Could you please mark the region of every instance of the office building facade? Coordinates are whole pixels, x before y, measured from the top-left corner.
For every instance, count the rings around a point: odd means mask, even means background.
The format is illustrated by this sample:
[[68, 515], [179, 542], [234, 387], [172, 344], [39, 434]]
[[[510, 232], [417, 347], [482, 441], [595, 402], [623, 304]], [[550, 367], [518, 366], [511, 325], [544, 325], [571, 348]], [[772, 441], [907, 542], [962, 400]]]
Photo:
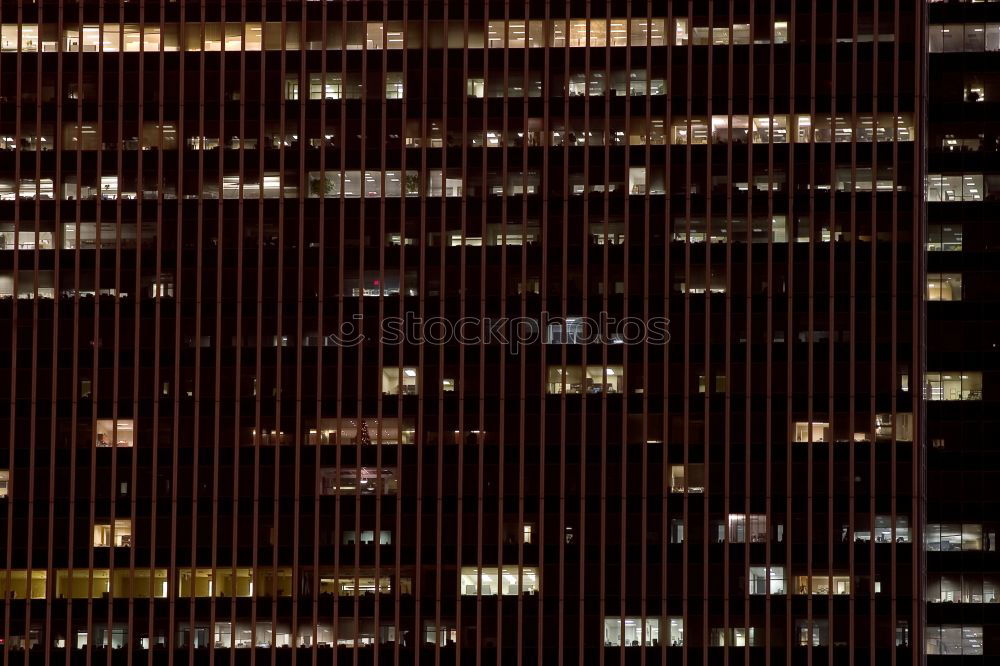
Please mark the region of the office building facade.
[[923, 659], [923, 384], [925, 7], [919, 2], [454, 1], [0, 2], [0, 317], [1, 381], [0, 442], [2, 632], [7, 663], [563, 663], [920, 663]]
[[1000, 562], [997, 558], [996, 485], [998, 462], [992, 445], [999, 427], [993, 414], [996, 348], [994, 303], [997, 273], [992, 264], [998, 236], [993, 222], [1000, 190], [1000, 174], [995, 163], [1000, 144], [991, 106], [997, 95], [997, 52], [1000, 48], [1000, 7], [994, 3], [938, 2], [928, 5], [927, 220], [926, 254], [927, 346], [925, 387], [928, 472], [926, 494], [927, 640], [928, 663], [954, 661], [955, 655], [988, 661], [1000, 654], [998, 591]]

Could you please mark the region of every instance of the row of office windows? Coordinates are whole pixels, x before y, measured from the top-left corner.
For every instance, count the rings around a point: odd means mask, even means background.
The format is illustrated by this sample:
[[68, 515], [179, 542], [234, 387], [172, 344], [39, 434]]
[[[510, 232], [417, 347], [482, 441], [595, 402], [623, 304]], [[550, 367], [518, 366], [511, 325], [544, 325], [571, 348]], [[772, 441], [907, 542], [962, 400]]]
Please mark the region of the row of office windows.
[[[341, 171], [309, 172], [306, 197], [311, 198], [345, 198], [462, 197], [483, 191], [478, 188], [467, 189], [459, 170], [446, 174], [440, 169], [430, 169], [424, 181], [417, 172], [345, 170]], [[135, 200], [140, 197], [133, 177], [131, 183], [122, 182], [118, 175], [104, 175], [78, 180], [75, 175], [66, 175], [58, 192], [52, 178], [0, 180], [0, 201], [25, 200], [65, 200]], [[217, 178], [200, 184], [200, 192], [184, 194], [184, 199], [296, 199], [300, 195], [298, 186], [285, 180], [279, 172], [266, 172], [259, 178], [222, 175], [220, 188]], [[609, 183], [594, 183], [581, 171], [570, 172], [566, 188], [570, 196], [623, 192], [633, 196], [667, 196], [667, 168], [629, 167], [627, 176]], [[905, 185], [896, 185], [890, 167], [880, 167], [875, 175], [870, 168], [837, 168], [830, 182], [797, 183], [796, 191], [876, 192], [906, 191]], [[492, 170], [487, 176], [484, 191], [489, 197], [538, 195], [542, 193], [542, 177], [538, 171], [505, 174]], [[781, 170], [773, 170], [748, 181], [733, 181], [727, 176], [712, 177], [712, 190], [720, 192], [787, 192], [787, 174]], [[177, 199], [176, 184], [146, 182], [142, 194], [144, 200], [155, 200], [161, 196], [166, 200]], [[693, 183], [687, 194], [701, 194], [702, 183]], [[160, 189], [144, 189], [150, 186]]]
[[[856, 442], [863, 442], [870, 441], [873, 435], [876, 440], [895, 439], [901, 442], [913, 442], [913, 416], [911, 412], [900, 412], [895, 414], [895, 419], [892, 413], [878, 413], [875, 418], [874, 427], [874, 432], [854, 432], [851, 439]], [[814, 421], [798, 421], [793, 424], [793, 441], [797, 443], [826, 443], [847, 441], [847, 438], [835, 438], [829, 421], [812, 420]]]
[[927, 224], [927, 233], [926, 250], [932, 252], [943, 252], [962, 251], [963, 247], [963, 226], [959, 223], [950, 223], [946, 224]]
[[[286, 620], [274, 624], [268, 619], [229, 621], [190, 624], [187, 620], [178, 623], [174, 646], [179, 649], [226, 649], [310, 647], [362, 647], [397, 642], [397, 627], [383, 622], [376, 633], [374, 617], [340, 617], [338, 623], [299, 621], [297, 633]], [[604, 647], [684, 647], [684, 622], [681, 616], [663, 617], [620, 616], [603, 618]], [[114, 624], [109, 628], [96, 621], [91, 630], [80, 628], [72, 632], [70, 643], [58, 632], [52, 643], [54, 648], [84, 650], [90, 648], [116, 650], [129, 647], [130, 631], [127, 624]], [[982, 654], [982, 627], [937, 626], [928, 641], [928, 654]], [[754, 627], [711, 628], [707, 647], [758, 647], [765, 645], [763, 632]], [[794, 645], [800, 647], [829, 646], [829, 621], [824, 619], [799, 619], [795, 621]], [[422, 639], [424, 644], [454, 647], [459, 636], [454, 620], [442, 619], [440, 623], [425, 619]], [[11, 650], [31, 649], [41, 644], [41, 627], [31, 630], [27, 636], [12, 634], [8, 643]], [[151, 638], [143, 634], [135, 641], [137, 649], [164, 648], [167, 644], [166, 635], [160, 630]], [[909, 646], [909, 628], [907, 620], [898, 620], [896, 628], [895, 646]], [[466, 634], [465, 645], [479, 643], [473, 631]]]
[[924, 399], [931, 401], [957, 401], [970, 400], [975, 401], [982, 400], [983, 379], [982, 372], [956, 371], [927, 371], [925, 375]]
[[319, 495], [360, 495], [364, 496], [393, 495], [399, 493], [399, 475], [396, 468], [386, 467], [381, 468], [368, 466], [355, 467], [325, 468], [320, 470]]
[[935, 603], [1000, 603], [1000, 576], [993, 574], [959, 573], [949, 574], [928, 573], [926, 592], [928, 602]]
[[[259, 567], [256, 571], [250, 567], [219, 567], [214, 570], [210, 568], [178, 568], [174, 582], [175, 596], [180, 598], [231, 597], [292, 597], [295, 587], [292, 567]], [[57, 569], [52, 572], [55, 598], [166, 598], [170, 597], [171, 582], [166, 568], [109, 569], [103, 568], [84, 569]], [[464, 596], [511, 596], [536, 594], [539, 590], [539, 575], [536, 567], [511, 565], [499, 567], [462, 567], [459, 576], [460, 593]], [[315, 590], [318, 595], [353, 596], [369, 594], [394, 594], [397, 584], [399, 594], [412, 594], [412, 578], [375, 577], [374, 571], [365, 569], [338, 575], [333, 567], [320, 566]], [[0, 573], [0, 594], [7, 599], [46, 599], [48, 592], [48, 572], [44, 570], [9, 570]], [[299, 595], [312, 596], [313, 571], [306, 567], [300, 574]]]
[[[339, 468], [321, 468], [320, 495], [355, 494], [370, 495], [398, 493], [398, 480], [397, 468], [376, 468], [367, 466], [357, 467], [346, 466]], [[785, 531], [782, 523], [775, 524], [773, 531], [768, 529], [766, 514], [729, 513], [727, 519], [711, 521], [709, 541], [714, 544], [783, 543]], [[841, 527], [841, 542], [888, 544], [913, 542], [908, 515], [899, 514], [894, 517], [890, 515], [857, 516], [853, 529], [846, 524]], [[982, 525], [933, 524], [928, 527], [925, 544], [927, 550], [996, 550], [995, 533], [988, 531], [984, 534]], [[668, 473], [671, 493], [704, 494], [705, 465], [700, 463], [670, 465]], [[117, 519], [112, 522], [95, 522], [93, 530], [93, 547], [130, 547], [134, 544], [131, 519]], [[372, 544], [375, 538], [373, 530], [362, 531], [359, 536], [351, 529], [343, 532], [343, 545]], [[669, 543], [683, 543], [685, 538], [684, 520], [675, 518], [670, 525]], [[6, 499], [9, 489], [9, 470], [0, 470], [0, 499]], [[520, 530], [523, 544], [532, 544], [535, 531], [534, 524], [524, 524]], [[379, 545], [392, 545], [391, 531], [383, 530], [379, 534]]]
[[925, 628], [926, 642], [926, 655], [976, 656], [983, 655], [983, 627], [970, 625], [942, 625], [938, 626], [929, 626]]
[[[235, 567], [219, 567], [214, 570], [210, 568], [178, 568], [173, 584], [166, 568], [108, 569], [53, 569], [53, 592], [56, 599], [115, 598], [170, 598], [172, 586], [177, 598], [261, 598], [292, 597], [296, 587], [291, 567]], [[541, 589], [537, 567], [511, 565], [507, 566], [462, 567], [459, 576], [459, 591], [462, 596], [513, 596], [537, 594]], [[373, 571], [368, 570], [337, 576], [333, 567], [320, 567], [315, 590], [317, 594], [349, 597], [370, 594], [394, 594], [397, 586], [399, 594], [412, 594], [411, 578], [375, 577]], [[9, 570], [0, 573], [0, 590], [7, 599], [46, 599], [49, 587], [48, 570]], [[846, 573], [795, 576], [787, 581], [793, 585], [793, 593], [801, 595], [847, 595], [851, 594], [852, 578]], [[749, 595], [786, 595], [786, 568], [782, 566], [749, 566]], [[299, 596], [312, 596], [313, 571], [307, 567], [300, 573]], [[882, 587], [876, 582], [874, 592], [879, 593]]]
[[[624, 145], [698, 145], [734, 143], [741, 144], [859, 142], [911, 142], [914, 137], [910, 115], [873, 117], [868, 115], [830, 116], [791, 115], [761, 116], [734, 115], [675, 119], [668, 128], [662, 119], [640, 117], [608, 119], [594, 117], [586, 127], [583, 120], [576, 120], [577, 126], [564, 126], [561, 120], [553, 121], [551, 130], [545, 132], [543, 118], [529, 118], [524, 129], [492, 129], [467, 131], [464, 135], [470, 147], [496, 148]], [[170, 123], [147, 122], [142, 125], [141, 136], [111, 142], [103, 141], [99, 125], [92, 123], [65, 123], [62, 129], [63, 149], [70, 151], [124, 150], [177, 150], [179, 145], [177, 127]], [[456, 146], [454, 136], [445, 134], [439, 121], [411, 119], [405, 123], [402, 145], [414, 148], [440, 148]], [[51, 125], [43, 124], [40, 133], [22, 135], [19, 141], [7, 134], [0, 134], [0, 150], [31, 152], [53, 150], [55, 146]], [[234, 136], [224, 142], [218, 138], [191, 136], [183, 143], [188, 150], [256, 150], [260, 145], [257, 137], [245, 138]], [[262, 146], [266, 149], [299, 146], [299, 136], [295, 134], [283, 138], [269, 129]], [[331, 128], [323, 138], [309, 139], [308, 148], [337, 146], [337, 128]], [[952, 181], [933, 181], [939, 187], [952, 186]]]
[[[333, 418], [321, 418], [318, 427], [310, 427], [301, 440], [307, 445], [371, 446], [376, 444], [387, 446], [415, 444], [416, 434], [412, 419], [384, 418], [380, 421], [374, 418], [356, 419], [344, 417], [340, 422]], [[913, 442], [913, 418], [911, 412], [895, 414], [895, 427], [892, 413], [880, 413], [875, 416], [874, 431], [854, 433], [852, 440], [858, 443], [894, 439], [898, 442]], [[135, 444], [133, 419], [98, 419], [96, 430], [96, 448], [132, 448]], [[417, 368], [405, 367], [400, 381], [399, 368], [384, 368], [383, 373], [383, 387], [388, 395], [417, 395]], [[813, 421], [798, 421], [793, 424], [793, 443], [834, 443], [830, 422]], [[295, 441], [289, 432], [247, 430], [247, 444], [266, 446], [289, 446]], [[549, 370], [553, 375], [582, 371], [593, 372], [600, 381], [603, 366], [569, 366], [565, 368], [555, 366]], [[456, 388], [454, 379], [445, 378], [442, 383], [442, 392], [452, 392]], [[602, 393], [608, 388], [597, 385], [587, 393]], [[390, 469], [380, 473], [388, 479], [395, 475]], [[467, 435], [480, 435], [482, 431], [468, 431]], [[394, 492], [398, 489], [393, 484], [387, 492]], [[169, 386], [164, 386], [164, 394], [169, 394]], [[845, 438], [837, 439], [836, 443], [847, 442]], [[573, 393], [582, 392], [577, 385]], [[553, 390], [558, 391], [561, 382]], [[646, 443], [661, 443], [652, 440]]]
[[[173, 589], [178, 598], [229, 597], [255, 597], [262, 598], [291, 597], [295, 588], [291, 567], [230, 568], [220, 567], [214, 571], [210, 568], [177, 568]], [[109, 569], [105, 568], [57, 569], [52, 571], [54, 599], [113, 598], [170, 598], [171, 581], [166, 568]], [[301, 595], [311, 596], [313, 587], [318, 595], [353, 596], [372, 594], [393, 594], [398, 587], [399, 594], [412, 594], [412, 579], [408, 577], [395, 578], [388, 576], [375, 577], [374, 570], [363, 569], [338, 576], [334, 568], [320, 566], [316, 585], [312, 586], [313, 572], [309, 570], [302, 571], [299, 590]], [[49, 581], [47, 570], [10, 570], [0, 572], [0, 594], [7, 599], [47, 599]]]
[[[744, 217], [674, 218], [670, 241], [682, 243], [807, 243], [812, 240], [819, 243], [849, 240], [850, 234], [832, 231], [828, 226], [814, 227], [808, 218], [800, 217], [790, 223], [785, 215], [775, 215], [770, 218], [756, 217], [749, 221]], [[16, 231], [14, 222], [0, 222], [0, 251], [29, 250], [120, 248], [124, 250], [154, 247], [157, 238], [156, 223], [143, 222], [140, 227], [134, 223], [63, 222], [57, 232], [48, 229], [34, 230], [35, 220], [23, 220]], [[428, 231], [425, 237], [425, 247], [484, 247], [532, 245], [541, 242], [541, 224], [536, 219], [522, 222], [497, 223], [485, 223], [485, 233], [470, 228], [448, 232]], [[350, 282], [356, 278], [345, 276], [345, 292], [355, 296], [391, 295], [400, 293], [398, 272], [382, 271], [380, 290], [374, 282], [379, 278], [379, 272], [365, 273], [362, 286]], [[608, 221], [590, 222], [587, 240], [592, 245], [623, 245], [626, 241], [626, 224], [613, 214]], [[927, 251], [957, 251], [962, 249], [962, 226], [957, 224], [929, 225]], [[163, 273], [160, 279], [143, 286], [142, 297], [175, 297], [172, 276]], [[706, 281], [697, 275], [698, 267], [692, 266], [692, 285], [674, 285], [681, 293], [704, 293]], [[419, 237], [390, 233], [385, 236], [384, 247], [414, 246]], [[727, 289], [724, 277], [713, 276], [710, 291], [722, 293]], [[403, 281], [415, 286], [418, 282], [416, 275], [406, 274]], [[256, 236], [246, 235], [247, 242], [255, 247], [260, 242]], [[33, 283], [34, 279], [28, 271], [21, 279]], [[858, 235], [858, 241], [870, 242], [871, 237]]]
[[472, 21], [467, 26], [460, 20], [447, 23], [440, 21], [368, 21], [288, 23], [274, 22], [205, 22], [150, 24], [124, 23], [86, 24], [59, 30], [57, 24], [5, 24], [0, 27], [0, 50], [30, 52], [72, 52], [247, 51], [276, 50], [393, 50], [409, 48], [535, 48], [717, 45], [782, 44], [788, 41], [788, 21], [776, 21], [754, 36], [749, 23], [715, 27], [693, 26], [687, 18], [674, 18], [670, 30], [666, 18], [554, 19]]
[[961, 273], [928, 273], [926, 280], [927, 286], [926, 297], [928, 301], [958, 301], [962, 300], [962, 284], [963, 282]]
[[684, 646], [684, 626], [682, 617], [669, 617], [665, 618], [653, 617], [620, 616], [604, 618], [604, 647], [658, 646], [663, 645], [674, 647]]
[[1000, 23], [969, 23], [933, 24], [928, 27], [928, 45], [930, 53], [955, 52], [969, 52], [1000, 51]]
[[[376, 633], [374, 618], [361, 616], [356, 619], [349, 613], [338, 618], [338, 623], [299, 621], [297, 633], [292, 631], [288, 621], [272, 622], [269, 616], [251, 622], [248, 618], [240, 621], [196, 622], [193, 626], [187, 621], [178, 621], [174, 642], [174, 648], [185, 650], [189, 647], [198, 650], [213, 648], [219, 649], [282, 648], [298, 647], [302, 648], [363, 647], [396, 642], [398, 637], [396, 625], [383, 622]], [[131, 647], [139, 650], [162, 649], [168, 645], [166, 632], [161, 628], [156, 629], [150, 638], [142, 627], [130, 627], [126, 624], [112, 624], [110, 630], [100, 622], [94, 622], [91, 630], [81, 627], [71, 631], [69, 641], [57, 628], [51, 645], [56, 649], [84, 650], [109, 648], [113, 651]], [[27, 637], [13, 633], [7, 642], [12, 650], [30, 649], [41, 645], [41, 626], [30, 631]], [[439, 632], [437, 625], [428, 619], [424, 624], [424, 643], [435, 644]], [[454, 629], [442, 625], [439, 633], [454, 637]]]
[[973, 523], [928, 523], [925, 527], [925, 550], [936, 552], [983, 551], [997, 551], [997, 533], [994, 528], [987, 526], [985, 530], [983, 524]]
[[925, 199], [929, 202], [977, 202], [997, 197], [1000, 193], [1000, 175], [968, 174], [930, 174], [925, 177]]

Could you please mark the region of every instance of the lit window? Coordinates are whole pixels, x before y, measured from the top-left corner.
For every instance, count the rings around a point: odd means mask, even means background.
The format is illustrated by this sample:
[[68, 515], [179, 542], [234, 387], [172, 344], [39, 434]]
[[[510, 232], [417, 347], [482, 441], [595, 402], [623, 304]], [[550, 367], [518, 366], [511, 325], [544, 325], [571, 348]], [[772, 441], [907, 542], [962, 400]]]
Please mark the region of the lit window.
[[927, 276], [927, 300], [932, 301], [958, 301], [962, 300], [962, 275], [958, 273], [929, 273]]
[[527, 545], [532, 543], [533, 539], [533, 533], [534, 527], [530, 524], [524, 524], [523, 527], [523, 543]]
[[467, 81], [467, 96], [471, 98], [484, 98], [485, 94], [485, 82], [483, 78], [469, 78]]
[[629, 183], [628, 190], [629, 194], [636, 195], [646, 194], [647, 190], [647, 175], [645, 167], [629, 167]]
[[896, 428], [893, 427], [892, 413], [880, 413], [876, 415], [875, 430], [876, 439], [891, 439], [895, 433], [896, 441], [905, 442], [913, 442], [913, 414], [910, 412], [900, 412], [896, 414]]
[[442, 169], [430, 169], [428, 176], [428, 197], [459, 197], [463, 196], [463, 183], [461, 178], [444, 176]]
[[964, 92], [964, 97], [965, 101], [974, 103], [986, 101], [985, 86], [978, 83], [974, 83], [966, 86]]
[[624, 378], [622, 366], [608, 366], [590, 365], [588, 366], [569, 366], [565, 367], [551, 366], [548, 369], [547, 393], [552, 394], [566, 393], [571, 394], [586, 394], [621, 393], [624, 389]]
[[550, 33], [549, 46], [557, 48], [561, 48], [566, 46], [566, 33], [567, 29], [565, 20], [557, 19], [550, 22]]
[[588, 22], [583, 19], [577, 19], [568, 21], [568, 45], [571, 47], [587, 47], [587, 34]]
[[835, 575], [831, 576], [821, 575], [814, 575], [812, 576], [797, 576], [795, 579], [795, 587], [797, 594], [822, 595], [826, 595], [831, 593], [837, 595], [850, 595], [851, 583], [850, 575]]
[[487, 46], [490, 48], [503, 48], [505, 41], [505, 31], [504, 22], [501, 20], [492, 20], [488, 22], [488, 37]]
[[747, 628], [739, 627], [730, 629], [718, 628], [712, 628], [710, 634], [709, 647], [723, 647], [727, 646], [736, 647], [744, 647], [757, 645], [755, 628], [751, 627]]
[[830, 426], [829, 422], [795, 422], [794, 442], [828, 442], [830, 434]]
[[765, 514], [752, 514], [748, 515], [731, 513], [728, 517], [728, 538], [730, 543], [763, 543], [767, 541], [767, 518]]
[[676, 518], [671, 520], [669, 530], [669, 543], [674, 544], [682, 544], [684, 541], [684, 523], [683, 519]]
[[686, 470], [684, 465], [672, 465], [670, 469], [670, 484], [671, 492], [678, 493], [704, 493], [704, 463], [689, 463]]
[[362, 467], [342, 467], [339, 471], [335, 468], [325, 468], [320, 470], [320, 480], [319, 495], [353, 494], [364, 495], [384, 495], [397, 494], [399, 487], [399, 479], [395, 468]]
[[926, 372], [925, 379], [924, 399], [934, 401], [982, 400], [982, 372]]
[[0, 470], [0, 499], [5, 499], [8, 497], [9, 493], [10, 473], [9, 470]]
[[926, 655], [955, 655], [983, 655], [983, 626], [944, 625], [942, 626], [927, 626], [926, 631]]
[[399, 72], [388, 72], [386, 80], [386, 99], [403, 99], [404, 93], [403, 73]]
[[787, 118], [786, 114], [772, 117], [764, 116], [757, 116], [752, 119], [752, 141], [756, 144], [779, 143], [788, 143]]
[[95, 446], [99, 448], [110, 447], [134, 447], [134, 421], [130, 419], [118, 419], [117, 421], [110, 419], [101, 419], [96, 422], [96, 439]]
[[982, 201], [984, 197], [984, 180], [982, 174], [947, 175], [937, 174], [928, 174], [925, 179], [925, 197], [928, 202], [973, 202]]
[[545, 21], [537, 20], [528, 21], [528, 46], [531, 48], [540, 48], [545, 46], [545, 32], [546, 28]]
[[[979, 551], [984, 550], [983, 529], [981, 524], [953, 524], [946, 523], [942, 524], [927, 524], [925, 532], [925, 550], [935, 552]], [[995, 550], [995, 536], [989, 546], [986, 550]]]
[[465, 596], [495, 596], [499, 594], [506, 596], [515, 596], [519, 594], [536, 594], [539, 589], [538, 575], [536, 567], [527, 567], [519, 568], [514, 565], [501, 567], [484, 567], [480, 569], [476, 567], [462, 567], [460, 580], [461, 594]]
[[292, 101], [300, 99], [300, 86], [298, 77], [294, 75], [290, 75], [286, 77], [285, 84], [285, 99]]
[[788, 39], [788, 21], [775, 21], [774, 26], [774, 43], [778, 44], [787, 43]]
[[[374, 544], [375, 536], [374, 530], [361, 530], [359, 540], [355, 530], [344, 530], [342, 540], [343, 545], [354, 545], [358, 543], [362, 545], [370, 545]], [[379, 545], [391, 545], [392, 541], [391, 530], [379, 530]]]
[[[5, 599], [46, 599], [46, 570], [33, 570], [29, 573], [23, 570], [10, 570], [0, 577], [0, 591]], [[83, 570], [84, 575], [88, 574], [87, 570]], [[94, 570], [95, 576], [98, 570]]]
[[688, 20], [685, 18], [675, 18], [674, 35], [674, 44], [679, 46], [688, 44], [689, 37]]
[[116, 547], [132, 547], [132, 527], [130, 519], [116, 519], [113, 523], [95, 524], [93, 530], [93, 543], [94, 547], [108, 547], [113, 544]]
[[784, 566], [750, 566], [750, 595], [762, 595], [766, 594], [777, 595], [785, 594], [784, 577]]
[[[661, 645], [661, 619], [656, 617], [647, 617], [644, 621], [641, 617], [633, 616], [623, 617], [606, 617], [604, 621], [604, 647], [626, 647], [657, 646]], [[669, 645], [674, 646], [683, 646], [683, 619], [678, 617], [668, 618], [670, 628]]]
[[[324, 75], [319, 73], [311, 73], [309, 76], [309, 100], [316, 100], [326, 99], [328, 100], [341, 99], [344, 93], [343, 82], [343, 77], [339, 72], [335, 73], [329, 72]], [[294, 99], [298, 99], [297, 95]]]
[[932, 224], [928, 225], [927, 245], [926, 247], [927, 251], [962, 251], [963, 247], [963, 237], [962, 224]]
[[829, 624], [827, 620], [815, 619], [811, 621], [807, 619], [801, 619], [796, 621], [796, 630], [797, 642], [799, 646], [805, 647], [814, 646], [812, 647], [825, 646], [829, 644]]
[[521, 20], [509, 20], [507, 27], [508, 31], [507, 46], [510, 48], [525, 48], [527, 44], [526, 29], [525, 21]]
[[384, 368], [382, 372], [382, 393], [390, 395], [417, 395], [417, 368], [413, 367], [404, 367], [401, 372], [399, 368]]

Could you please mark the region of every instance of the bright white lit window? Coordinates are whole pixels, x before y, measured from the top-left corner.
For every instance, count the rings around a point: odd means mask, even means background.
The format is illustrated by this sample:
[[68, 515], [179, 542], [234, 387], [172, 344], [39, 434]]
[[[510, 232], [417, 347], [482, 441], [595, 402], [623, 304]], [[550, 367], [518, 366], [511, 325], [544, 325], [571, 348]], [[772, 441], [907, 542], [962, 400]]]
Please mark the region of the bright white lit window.
[[476, 567], [461, 567], [460, 588], [462, 596], [495, 596], [499, 595], [510, 596], [515, 596], [519, 594], [536, 594], [539, 589], [538, 573], [536, 567], [524, 567], [519, 570], [517, 565], [500, 567], [484, 567], [480, 569]]
[[404, 93], [403, 73], [399, 72], [388, 72], [386, 80], [386, 99], [403, 99]]

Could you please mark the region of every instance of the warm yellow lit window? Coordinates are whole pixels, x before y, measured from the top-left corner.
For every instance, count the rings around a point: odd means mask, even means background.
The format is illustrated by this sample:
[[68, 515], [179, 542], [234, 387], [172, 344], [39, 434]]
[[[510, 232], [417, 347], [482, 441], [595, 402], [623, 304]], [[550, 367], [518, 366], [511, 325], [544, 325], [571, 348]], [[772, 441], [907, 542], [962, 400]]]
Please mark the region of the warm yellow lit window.
[[201, 569], [179, 569], [177, 572], [177, 577], [179, 589], [179, 596], [184, 598], [195, 597], [212, 597], [214, 588], [211, 569], [203, 568]]
[[826, 442], [830, 441], [829, 436], [830, 423], [826, 422], [795, 422], [794, 442]]
[[925, 377], [926, 384], [924, 394], [926, 400], [937, 401], [982, 400], [983, 377], [982, 372], [926, 372]]
[[958, 301], [962, 300], [962, 275], [959, 273], [929, 273], [927, 277], [927, 300], [932, 301]]
[[[628, 45], [629, 33], [627, 20], [621, 19], [614, 19], [609, 21], [609, 46], [616, 47], [623, 47]], [[642, 44], [632, 44], [635, 45], [644, 45], [644, 41]]]
[[[139, 598], [168, 598], [169, 588], [167, 569], [136, 569], [131, 582], [131, 588], [132, 596]], [[115, 593], [116, 597], [124, 592], [124, 596], [128, 596], [129, 585], [127, 580], [128, 570], [115, 570]]]
[[525, 48], [527, 44], [526, 25], [524, 20], [510, 20], [507, 25], [508, 31], [507, 46], [510, 48]]
[[505, 43], [505, 30], [504, 21], [500, 20], [492, 20], [488, 22], [488, 37], [487, 44], [489, 48], [502, 48]]
[[671, 492], [678, 493], [704, 493], [704, 463], [689, 463], [685, 469], [685, 465], [672, 465], [670, 469], [670, 484]]
[[132, 527], [130, 519], [116, 519], [113, 524], [109, 523], [99, 523], [94, 525], [93, 532], [93, 543], [94, 547], [108, 547], [113, 544], [116, 547], [131, 547], [132, 543]]
[[687, 45], [689, 38], [689, 29], [688, 20], [685, 18], [677, 18], [674, 22], [674, 45]]
[[557, 19], [550, 22], [549, 45], [552, 47], [561, 48], [566, 46], [567, 24], [565, 20]]
[[811, 576], [797, 576], [795, 579], [795, 589], [797, 594], [826, 595], [831, 593], [837, 595], [846, 595], [850, 594], [851, 583], [850, 576], [844, 575], [836, 575], [832, 576], [820, 575], [815, 575]]
[[528, 46], [532, 48], [540, 48], [545, 46], [545, 35], [546, 29], [545, 22], [540, 20], [533, 20], [528, 22]]
[[548, 370], [547, 393], [554, 394], [564, 393], [575, 394], [621, 393], [624, 389], [624, 378], [622, 366], [607, 366], [592, 365], [590, 366], [568, 366], [564, 368], [557, 366], [550, 366]]
[[9, 494], [9, 490], [10, 474], [9, 470], [0, 470], [0, 499], [6, 499]]
[[568, 21], [568, 45], [571, 47], [587, 47], [587, 38], [588, 22], [583, 19], [577, 19]]
[[30, 573], [24, 570], [12, 570], [8, 572], [0, 571], [0, 597], [7, 599], [46, 599], [46, 570], [32, 570]]
[[134, 447], [134, 422], [130, 419], [120, 419], [116, 420], [108, 419], [101, 419], [96, 422], [96, 440], [95, 444], [97, 448], [112, 447]]
[[216, 572], [215, 597], [252, 597], [254, 592], [253, 569], [244, 567], [233, 569], [219, 567]]
[[267, 598], [288, 597], [292, 596], [293, 584], [292, 569], [288, 567], [259, 567], [256, 573], [255, 590], [256, 596]]

